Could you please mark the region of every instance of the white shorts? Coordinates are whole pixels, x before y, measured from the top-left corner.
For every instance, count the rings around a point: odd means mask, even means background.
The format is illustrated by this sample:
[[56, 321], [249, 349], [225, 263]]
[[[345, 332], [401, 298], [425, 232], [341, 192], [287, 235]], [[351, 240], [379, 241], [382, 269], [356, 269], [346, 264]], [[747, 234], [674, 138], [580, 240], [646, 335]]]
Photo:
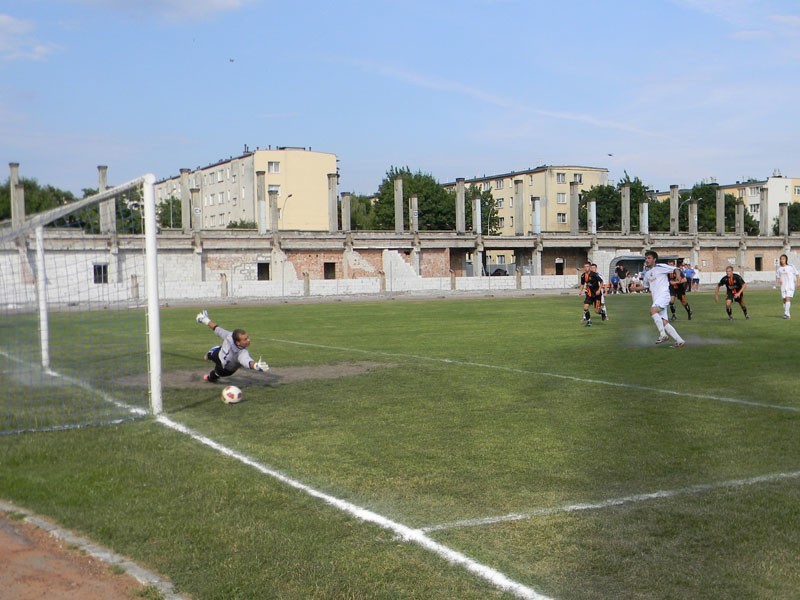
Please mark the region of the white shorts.
[[781, 288], [781, 297], [784, 298], [791, 298], [794, 296], [795, 290], [795, 286], [786, 286], [782, 285]]

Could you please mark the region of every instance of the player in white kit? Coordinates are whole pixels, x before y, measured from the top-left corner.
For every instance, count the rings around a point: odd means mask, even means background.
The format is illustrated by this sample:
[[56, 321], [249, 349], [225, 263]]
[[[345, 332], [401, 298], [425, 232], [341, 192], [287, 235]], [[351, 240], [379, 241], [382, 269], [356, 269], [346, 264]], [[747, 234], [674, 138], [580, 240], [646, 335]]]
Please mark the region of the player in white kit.
[[654, 250], [648, 250], [645, 254], [645, 267], [641, 284], [635, 285], [639, 289], [649, 288], [652, 299], [652, 304], [650, 310], [650, 314], [660, 334], [655, 343], [661, 344], [667, 341], [672, 337], [675, 341], [673, 348], [681, 348], [685, 345], [685, 341], [670, 323], [667, 312], [670, 301], [670, 282], [669, 275], [675, 271], [675, 267], [670, 265], [657, 263], [658, 255]]
[[790, 319], [791, 300], [792, 300], [796, 287], [800, 275], [794, 266], [788, 263], [788, 255], [782, 254], [779, 259], [779, 265], [776, 270], [776, 280], [781, 289], [781, 295], [784, 305], [784, 319]]

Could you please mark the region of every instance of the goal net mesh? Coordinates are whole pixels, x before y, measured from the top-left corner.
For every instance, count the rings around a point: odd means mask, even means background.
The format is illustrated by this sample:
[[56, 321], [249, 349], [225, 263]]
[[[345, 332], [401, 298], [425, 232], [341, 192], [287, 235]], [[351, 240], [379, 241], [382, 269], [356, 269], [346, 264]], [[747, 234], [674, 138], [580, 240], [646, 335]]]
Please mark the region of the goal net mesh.
[[26, 218], [21, 225], [0, 227], [0, 423], [0, 434], [61, 429], [120, 422], [147, 415], [149, 400], [145, 245], [142, 193], [143, 178], [77, 202]]

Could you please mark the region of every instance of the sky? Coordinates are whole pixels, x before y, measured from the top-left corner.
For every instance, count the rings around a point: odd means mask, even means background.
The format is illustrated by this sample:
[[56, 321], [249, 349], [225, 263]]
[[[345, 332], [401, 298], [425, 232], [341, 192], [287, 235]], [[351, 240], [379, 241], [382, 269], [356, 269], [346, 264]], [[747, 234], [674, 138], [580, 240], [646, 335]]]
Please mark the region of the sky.
[[109, 185], [124, 183], [148, 172], [162, 179], [241, 154], [243, 150], [293, 145], [338, 155], [341, 191], [372, 195], [393, 165], [429, 174], [442, 183], [527, 169], [545, 164], [605, 167], [613, 183], [627, 174], [658, 190], [716, 180], [722, 184], [780, 174], [800, 178], [800, 3], [795, 0], [391, 0], [0, 0], [0, 161], [20, 163], [20, 176], [76, 193], [98, 186], [97, 165], [107, 165]]

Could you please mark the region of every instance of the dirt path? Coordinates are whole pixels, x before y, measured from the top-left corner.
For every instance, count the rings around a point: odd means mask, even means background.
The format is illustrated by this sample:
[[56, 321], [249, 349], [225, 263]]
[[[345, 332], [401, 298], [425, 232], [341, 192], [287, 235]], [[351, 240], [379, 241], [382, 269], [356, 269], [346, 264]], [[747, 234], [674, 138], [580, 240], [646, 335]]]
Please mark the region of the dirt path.
[[18, 513], [0, 512], [0, 600], [130, 600], [140, 597], [145, 585], [119, 567], [115, 569], [112, 565], [89, 554], [80, 545], [60, 539], [38, 525], [18, 518]]

